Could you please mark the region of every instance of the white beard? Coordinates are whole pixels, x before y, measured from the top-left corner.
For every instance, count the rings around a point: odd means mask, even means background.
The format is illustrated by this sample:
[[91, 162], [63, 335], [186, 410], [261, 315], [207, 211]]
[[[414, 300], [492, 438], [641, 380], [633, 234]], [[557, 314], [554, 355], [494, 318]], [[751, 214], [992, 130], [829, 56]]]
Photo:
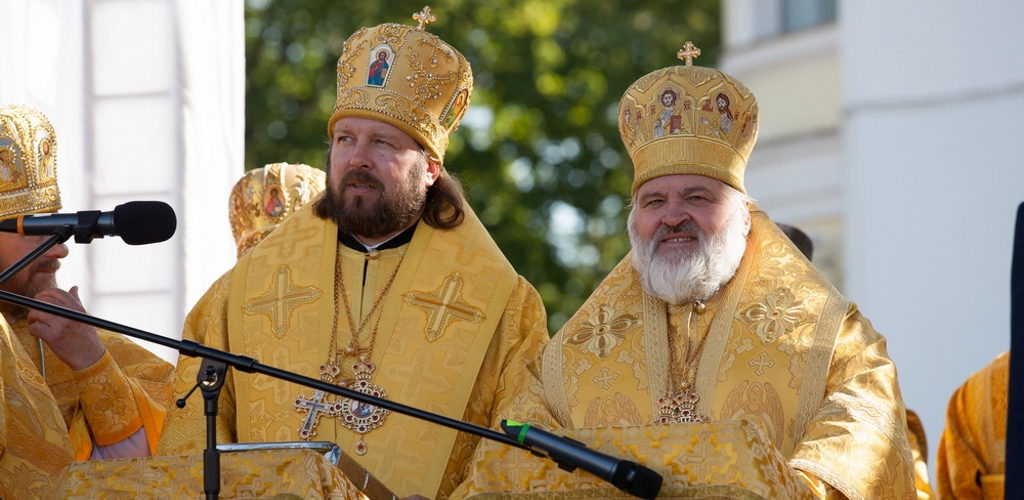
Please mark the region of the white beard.
[[742, 259], [746, 246], [746, 232], [743, 208], [734, 211], [719, 234], [707, 235], [691, 220], [680, 225], [697, 236], [699, 245], [696, 251], [658, 249], [658, 245], [664, 234], [674, 229], [663, 225], [650, 241], [643, 241], [637, 233], [635, 225], [635, 210], [629, 215], [628, 226], [633, 252], [632, 265], [640, 276], [644, 291], [671, 304], [677, 305], [709, 298], [733, 277]]

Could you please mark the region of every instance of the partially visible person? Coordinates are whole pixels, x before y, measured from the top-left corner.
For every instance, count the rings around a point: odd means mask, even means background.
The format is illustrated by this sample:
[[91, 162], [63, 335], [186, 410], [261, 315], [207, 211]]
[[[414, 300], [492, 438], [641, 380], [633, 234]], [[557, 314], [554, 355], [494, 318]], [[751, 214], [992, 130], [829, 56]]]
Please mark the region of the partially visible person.
[[[927, 462], [928, 450], [926, 435], [923, 425], [918, 415], [910, 409], [906, 409], [908, 437], [912, 454], [916, 488], [918, 500], [928, 500], [932, 498], [933, 494], [930, 481]], [[775, 223], [809, 261], [813, 261], [814, 244], [809, 235], [800, 228], [793, 225], [782, 223]]]
[[[767, 444], [757, 452], [780, 460], [767, 472], [752, 465], [743, 473], [764, 474], [786, 487], [786, 498], [914, 498], [913, 464], [896, 368], [887, 353], [886, 342], [862, 313], [818, 272], [745, 191], [744, 171], [757, 135], [759, 109], [753, 94], [741, 82], [720, 71], [690, 65], [695, 49], [690, 43], [680, 54], [688, 63], [648, 73], [624, 91], [617, 116], [655, 107], [668, 89], [695, 101], [686, 111], [691, 117], [714, 111], [714, 101], [728, 95], [730, 126], [660, 135], [643, 126], [631, 143], [626, 123], [618, 124], [634, 168], [628, 229], [632, 251], [616, 266], [536, 358], [520, 362], [522, 382], [500, 404], [493, 426], [502, 418], [563, 430], [606, 429], [620, 438], [622, 453], [653, 460], [675, 486], [684, 487], [694, 478], [740, 490], [746, 486], [712, 474], [716, 467], [691, 466], [668, 451], [676, 445], [650, 439], [663, 426], [680, 426], [679, 433], [694, 429], [689, 424], [745, 420], [755, 425]], [[488, 455], [489, 444], [481, 444], [471, 465], [470, 478], [457, 493], [490, 495], [517, 485], [537, 493], [547, 487], [560, 492], [571, 485], [530, 481], [541, 459], [513, 456], [518, 463], [501, 462], [503, 449]], [[586, 498], [588, 493], [576, 490], [565, 495]]]
[[237, 181], [230, 194], [229, 201], [229, 218], [239, 258], [253, 248], [290, 215], [313, 200], [325, 187], [325, 172], [303, 164], [274, 163], [247, 172]]
[[[914, 410], [906, 409], [908, 438], [912, 452], [917, 500], [930, 500], [934, 494], [931, 487], [927, 462], [928, 456], [928, 449], [927, 440], [923, 424]], [[776, 223], [779, 228], [793, 243], [809, 261], [813, 261], [814, 243], [808, 234], [798, 227], [790, 224]]]
[[[469, 105], [473, 77], [467, 60], [454, 48], [425, 29], [425, 23], [433, 18], [426, 9], [417, 15], [420, 27], [386, 24], [359, 30], [346, 41], [337, 66], [338, 97], [328, 123], [327, 189], [307, 208], [290, 216], [212, 285], [187, 316], [182, 337], [259, 359], [264, 363], [468, 422], [488, 425], [496, 398], [521, 382], [506, 375], [516, 360], [530, 357], [547, 338], [546, 317], [539, 294], [508, 262], [464, 198], [461, 186], [443, 163], [449, 139]], [[258, 443], [316, 439], [335, 443], [399, 496], [421, 495], [442, 500], [454, 489], [477, 439], [417, 419], [266, 376], [229, 370], [220, 399], [217, 442]], [[195, 398], [183, 409], [172, 409], [158, 452], [162, 455], [199, 454], [206, 447], [206, 420], [201, 399]], [[180, 358], [176, 390], [182, 395], [195, 384], [200, 360]], [[277, 212], [279, 200], [264, 196], [261, 206]], [[375, 61], [388, 61], [386, 73]]]
[[797, 227], [789, 224], [781, 223], [775, 223], [782, 231], [809, 261], [813, 261], [814, 244], [812, 239], [804, 231]]
[[[0, 308], [33, 371], [43, 380], [59, 406], [76, 460], [142, 457], [151, 455], [158, 441], [171, 390], [173, 366], [141, 346], [119, 334], [97, 330], [91, 326], [1, 301]], [[0, 107], [0, 148], [10, 151], [16, 176], [0, 190], [0, 218], [54, 212], [61, 208], [56, 171], [57, 138], [47, 119], [37, 110], [22, 106]], [[62, 244], [55, 246], [0, 286], [2, 290], [82, 312], [84, 308], [74, 286], [67, 291], [57, 288], [56, 275], [61, 259], [68, 255], [68, 246]], [[0, 269], [5, 269], [33, 250], [48, 237], [0, 233]]]
[[1004, 495], [1004, 485], [1008, 399], [1009, 364], [1010, 356], [1008, 351], [997, 356], [993, 361], [971, 376], [953, 393], [947, 408], [945, 428], [940, 439], [936, 467], [936, 487], [938, 500], [1001, 499]]
[[73, 460], [71, 444], [65, 422], [54, 398], [32, 363], [31, 358], [14, 338], [5, 320], [0, 317], [0, 382], [0, 464], [0, 498], [11, 500], [22, 499], [51, 498], [56, 488], [60, 471]]

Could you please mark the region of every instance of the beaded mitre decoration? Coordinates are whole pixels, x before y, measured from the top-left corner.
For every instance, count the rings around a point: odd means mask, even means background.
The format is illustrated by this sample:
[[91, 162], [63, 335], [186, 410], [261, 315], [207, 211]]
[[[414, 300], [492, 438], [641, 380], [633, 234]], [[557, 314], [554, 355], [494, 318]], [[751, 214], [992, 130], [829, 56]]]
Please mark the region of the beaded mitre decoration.
[[325, 189], [325, 173], [321, 170], [302, 164], [275, 163], [246, 172], [231, 190], [229, 201], [229, 216], [232, 232], [235, 239], [239, 258], [254, 247], [286, 218], [313, 199]]
[[48, 119], [38, 110], [24, 106], [0, 106], [0, 219], [26, 214], [55, 212], [61, 208], [60, 194], [57, 186], [56, 165], [57, 146], [55, 133]]
[[660, 176], [679, 174], [696, 174], [715, 178], [744, 193], [743, 174], [758, 133], [759, 110], [755, 97], [743, 84], [726, 73], [710, 68], [692, 66], [692, 59], [701, 53], [688, 41], [678, 55], [686, 65], [664, 68], [645, 75], [628, 88], [619, 103], [619, 133], [634, 165], [633, 195], [644, 182]]
[[333, 138], [334, 123], [345, 117], [361, 117], [389, 123], [407, 133], [428, 150], [435, 159], [443, 162], [449, 136], [457, 127], [469, 104], [473, 81], [470, 65], [463, 55], [436, 36], [425, 31], [425, 24], [436, 19], [427, 8], [412, 17], [420, 22], [418, 27], [395, 24], [384, 24], [371, 28], [362, 28], [347, 40], [337, 66], [337, 100], [328, 125], [328, 135]]

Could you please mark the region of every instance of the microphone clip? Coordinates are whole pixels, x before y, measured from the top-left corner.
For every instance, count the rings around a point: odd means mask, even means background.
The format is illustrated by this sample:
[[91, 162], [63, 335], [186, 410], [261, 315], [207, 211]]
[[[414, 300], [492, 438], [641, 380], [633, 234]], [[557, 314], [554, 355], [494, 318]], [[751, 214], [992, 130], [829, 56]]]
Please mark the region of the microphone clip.
[[87, 244], [92, 242], [96, 234], [100, 234], [101, 239], [102, 235], [97, 229], [102, 211], [92, 210], [90, 211], [81, 211], [77, 212], [79, 223], [73, 226], [73, 233], [76, 243], [81, 244]]

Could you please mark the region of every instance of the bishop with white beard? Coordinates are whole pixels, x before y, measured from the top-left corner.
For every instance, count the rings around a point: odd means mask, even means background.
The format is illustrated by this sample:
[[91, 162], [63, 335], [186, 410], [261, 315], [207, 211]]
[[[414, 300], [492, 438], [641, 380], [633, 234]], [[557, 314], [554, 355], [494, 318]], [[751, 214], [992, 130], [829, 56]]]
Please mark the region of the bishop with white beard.
[[[530, 381], [510, 390], [497, 405], [494, 423], [508, 418], [581, 436], [603, 436], [604, 450], [655, 469], [665, 478], [661, 498], [916, 498], [904, 409], [894, 365], [886, 351], [886, 341], [856, 307], [831, 285], [745, 192], [743, 173], [757, 134], [759, 111], [754, 95], [740, 82], [718, 70], [687, 64], [649, 73], [625, 91], [617, 116], [644, 116], [636, 132], [623, 123], [619, 126], [635, 169], [628, 228], [633, 249], [610, 273], [535, 359], [511, 362], [523, 365], [522, 379]], [[511, 453], [494, 443], [480, 444], [467, 483], [452, 497], [468, 497], [494, 490], [526, 494], [547, 491], [586, 499], [607, 494], [577, 491], [604, 487], [584, 479], [568, 480], [537, 460]], [[714, 111], [714, 96], [727, 94], [735, 120], [730, 130], [715, 134], [703, 128], [660, 137], [652, 135], [654, 115], [646, 113], [668, 89], [678, 94], [684, 122], [698, 123], [703, 115]], [[740, 467], [737, 453], [754, 441], [760, 462]], [[715, 434], [728, 422], [739, 422], [740, 437]], [[691, 47], [680, 53], [690, 59], [695, 52]]]

